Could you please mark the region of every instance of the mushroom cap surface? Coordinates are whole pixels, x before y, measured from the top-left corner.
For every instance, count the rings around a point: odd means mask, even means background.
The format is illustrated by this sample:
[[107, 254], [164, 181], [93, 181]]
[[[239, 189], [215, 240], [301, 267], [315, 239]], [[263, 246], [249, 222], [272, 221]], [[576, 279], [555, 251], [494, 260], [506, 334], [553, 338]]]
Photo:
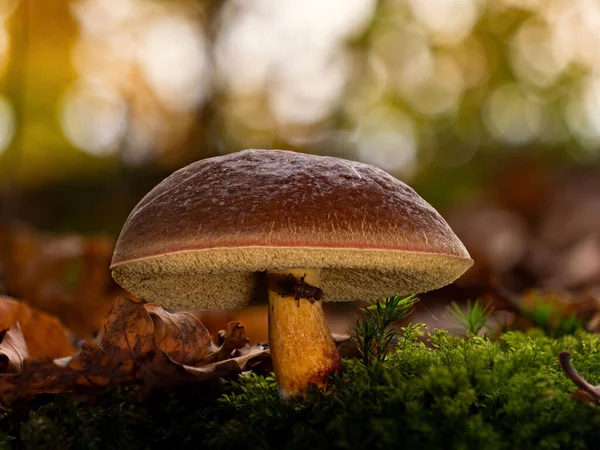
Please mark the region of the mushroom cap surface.
[[211, 309], [232, 309], [266, 299], [265, 271], [269, 269], [300, 268], [320, 268], [324, 301], [353, 301], [424, 292], [449, 284], [465, 272], [473, 263], [466, 249], [441, 216], [410, 187], [377, 167], [342, 159], [278, 150], [246, 150], [228, 155], [200, 160], [175, 172], [160, 183], [141, 200], [128, 217], [117, 242], [111, 266], [113, 276], [120, 285], [139, 297], [170, 307], [191, 307]]

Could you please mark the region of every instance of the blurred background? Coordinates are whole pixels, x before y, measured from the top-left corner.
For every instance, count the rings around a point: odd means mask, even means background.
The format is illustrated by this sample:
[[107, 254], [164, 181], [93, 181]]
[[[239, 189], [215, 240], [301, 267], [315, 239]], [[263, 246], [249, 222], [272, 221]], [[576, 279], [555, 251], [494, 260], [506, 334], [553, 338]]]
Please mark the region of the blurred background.
[[[444, 215], [477, 261], [475, 267], [453, 286], [425, 296], [412, 320], [451, 328], [444, 311], [449, 300], [484, 298], [496, 307], [504, 324], [522, 320], [560, 329], [573, 318], [592, 330], [599, 326], [600, 280], [600, 5], [596, 0], [227, 0], [45, 0], [0, 0], [0, 252], [0, 293], [15, 296], [59, 317], [78, 337], [94, 335], [118, 290], [107, 273], [115, 238], [130, 210], [162, 177], [195, 160], [251, 148], [281, 148], [372, 163], [407, 182]], [[357, 307], [338, 305], [327, 310], [333, 331], [344, 332]], [[264, 310], [241, 312], [251, 337], [265, 340]], [[217, 328], [235, 315], [214, 313], [203, 317]]]

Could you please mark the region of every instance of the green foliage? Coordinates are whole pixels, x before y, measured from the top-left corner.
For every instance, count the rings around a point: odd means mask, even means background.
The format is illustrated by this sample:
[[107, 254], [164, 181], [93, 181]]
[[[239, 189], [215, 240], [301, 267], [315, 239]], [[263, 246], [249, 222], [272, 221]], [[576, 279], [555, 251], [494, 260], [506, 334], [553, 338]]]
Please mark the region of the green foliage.
[[448, 309], [451, 316], [457, 323], [464, 327], [468, 335], [477, 336], [485, 326], [494, 309], [491, 304], [485, 304], [481, 299], [477, 299], [472, 305], [468, 299], [466, 312], [463, 311], [456, 302], [452, 302]]
[[416, 341], [423, 336], [424, 332], [423, 330], [427, 328], [427, 325], [424, 323], [416, 323], [414, 324], [410, 324], [406, 327], [401, 327], [400, 329], [402, 332], [398, 340], [397, 347], [398, 350], [402, 350]]
[[[93, 407], [87, 407], [71, 400], [58, 396], [54, 397], [53, 401], [31, 410], [24, 420], [17, 426], [13, 423], [13, 428], [16, 432], [14, 437], [24, 448], [39, 449], [69, 449], [132, 448], [139, 446], [140, 438], [154, 425], [145, 410], [136, 407], [134, 394], [131, 390], [110, 388], [93, 403]], [[0, 438], [4, 429], [4, 424], [0, 421]], [[108, 445], [113, 441], [115, 446]]]
[[10, 424], [10, 421], [8, 419], [10, 411], [6, 409], [0, 405], [0, 450], [8, 450], [12, 448], [12, 443], [16, 438], [11, 434], [14, 434], [14, 428], [11, 427], [1, 426], [3, 424]]
[[354, 340], [362, 356], [362, 360], [365, 365], [379, 365], [385, 361], [391, 348], [393, 340], [397, 334], [397, 330], [392, 326], [395, 322], [410, 314], [419, 299], [413, 295], [405, 298], [394, 296], [365, 307], [357, 318], [355, 327], [350, 330], [350, 334]]
[[505, 333], [493, 341], [472, 335], [466, 339], [453, 337], [445, 331], [437, 331], [424, 343], [420, 341], [421, 325], [406, 328], [384, 364], [375, 371], [373, 365], [366, 366], [359, 360], [345, 360], [345, 370], [325, 393], [313, 390], [303, 399], [281, 402], [274, 378], [251, 375], [228, 387], [218, 398], [194, 395], [191, 391], [173, 392], [153, 396], [143, 404], [137, 403], [135, 389], [110, 390], [86, 404], [51, 396], [33, 405], [24, 413], [16, 408], [0, 424], [0, 443], [9, 442], [17, 448], [132, 449], [174, 448], [249, 449], [283, 448], [304, 450], [308, 448], [369, 449], [409, 448], [430, 449], [581, 449], [600, 448], [600, 411], [569, 396], [577, 389], [562, 372], [557, 360], [560, 350], [570, 349], [574, 365], [593, 384], [600, 384], [600, 342], [597, 335], [581, 332], [555, 339], [538, 330]]
[[565, 316], [561, 311], [558, 301], [551, 297], [536, 297], [533, 301], [531, 306], [524, 308], [522, 314], [532, 322], [534, 326], [538, 327], [544, 330], [548, 335], [556, 337], [575, 333], [577, 330], [581, 330], [585, 328], [584, 320], [578, 317], [575, 313]]
[[9, 450], [12, 448], [12, 444], [15, 439], [14, 437], [3, 433], [0, 433], [0, 450]]

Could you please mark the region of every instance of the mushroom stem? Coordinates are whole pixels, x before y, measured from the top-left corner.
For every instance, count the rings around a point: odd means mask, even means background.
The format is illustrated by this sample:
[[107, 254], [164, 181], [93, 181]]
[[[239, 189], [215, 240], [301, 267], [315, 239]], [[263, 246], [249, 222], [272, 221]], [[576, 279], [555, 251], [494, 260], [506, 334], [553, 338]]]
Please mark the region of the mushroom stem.
[[[269, 301], [269, 340], [274, 370], [279, 386], [280, 396], [285, 399], [301, 395], [313, 384], [322, 387], [328, 383], [328, 376], [341, 371], [342, 363], [339, 352], [325, 322], [321, 301], [292, 295], [286, 296], [276, 292], [270, 288], [268, 293]], [[292, 276], [298, 281], [303, 280], [306, 284], [318, 288], [320, 269], [298, 269], [267, 270], [267, 277], [280, 276]]]

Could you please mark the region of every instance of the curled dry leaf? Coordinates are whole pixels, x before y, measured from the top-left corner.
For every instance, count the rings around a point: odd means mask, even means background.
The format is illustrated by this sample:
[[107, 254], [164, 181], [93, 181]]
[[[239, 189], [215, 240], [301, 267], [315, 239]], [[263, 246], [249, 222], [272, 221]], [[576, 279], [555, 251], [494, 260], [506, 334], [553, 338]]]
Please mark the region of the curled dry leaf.
[[43, 393], [88, 393], [110, 384], [141, 383], [147, 389], [181, 383], [196, 382], [223, 377], [235, 377], [243, 370], [265, 360], [269, 352], [266, 346], [248, 347], [244, 327], [237, 323], [230, 324], [222, 346], [215, 346], [211, 343], [209, 332], [195, 316], [185, 312], [169, 313], [158, 306], [119, 297], [115, 302], [106, 317], [103, 335], [99, 341], [85, 341], [80, 352], [74, 357], [58, 359], [51, 363], [26, 362], [21, 375], [0, 377], [0, 402], [7, 404]]
[[24, 362], [28, 357], [28, 353], [27, 348], [19, 323], [17, 323], [7, 330], [0, 332], [0, 375], [2, 374], [17, 375], [22, 373]]
[[233, 357], [213, 363], [198, 367], [183, 365], [182, 368], [188, 373], [200, 378], [211, 378], [218, 377], [222, 378], [236, 374], [240, 374], [244, 371], [249, 369], [250, 364], [255, 359], [259, 359], [256, 362], [262, 361], [268, 354], [268, 349], [266, 345], [258, 345], [251, 347], [245, 347], [237, 352], [238, 356]]
[[338, 346], [350, 340], [351, 336], [347, 333], [331, 333], [332, 337], [334, 341]]
[[206, 358], [206, 362], [211, 363], [221, 361], [230, 358], [235, 351], [247, 346], [249, 340], [246, 335], [244, 327], [238, 322], [230, 322], [227, 326], [227, 330], [219, 332], [222, 343], [220, 347], [214, 349]]
[[157, 305], [150, 304], [146, 304], [145, 309], [153, 319], [154, 327], [154, 334], [157, 346], [162, 351], [175, 363], [193, 365], [202, 362], [210, 348], [211, 344], [210, 333], [202, 323], [192, 314], [185, 312], [181, 312], [173, 314], [166, 311]]
[[67, 336], [67, 331], [58, 319], [22, 302], [6, 297], [0, 296], [0, 331], [7, 330], [19, 323], [27, 348], [30, 358], [34, 360], [59, 358], [72, 355], [75, 351]]
[[[264, 372], [272, 371], [270, 364], [270, 355], [267, 344], [249, 346], [245, 328], [238, 322], [229, 322], [226, 330], [221, 330], [219, 334], [221, 346], [213, 345], [209, 340], [209, 345], [206, 349], [204, 360], [195, 365], [179, 364], [172, 359], [171, 355], [163, 351], [163, 355], [176, 364], [166, 367], [162, 365], [161, 370], [170, 369], [170, 374], [156, 372], [144, 374], [153, 387], [162, 388], [170, 386], [177, 382], [197, 381], [207, 381], [222, 378], [229, 378], [234, 377], [245, 371], [256, 369], [260, 365]], [[196, 320], [195, 316], [189, 315]]]

